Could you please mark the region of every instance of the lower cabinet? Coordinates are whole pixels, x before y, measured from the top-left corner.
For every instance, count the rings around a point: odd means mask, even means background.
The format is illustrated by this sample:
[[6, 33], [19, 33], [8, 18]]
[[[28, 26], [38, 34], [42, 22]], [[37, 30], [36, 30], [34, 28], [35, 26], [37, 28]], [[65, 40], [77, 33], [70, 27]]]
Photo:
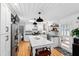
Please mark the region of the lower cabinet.
[[5, 35], [0, 35], [0, 48], [1, 46], [0, 51], [0, 55], [3, 56], [5, 55]]
[[53, 43], [53, 47], [59, 47], [60, 45], [60, 41], [59, 37], [51, 37], [50, 39]]
[[79, 56], [79, 44], [72, 44], [73, 48], [73, 50], [72, 48], [73, 52], [72, 55], [75, 56]]
[[0, 35], [0, 48], [1, 46], [0, 51], [0, 55], [3, 56], [10, 56], [10, 38], [8, 34], [4, 34]]

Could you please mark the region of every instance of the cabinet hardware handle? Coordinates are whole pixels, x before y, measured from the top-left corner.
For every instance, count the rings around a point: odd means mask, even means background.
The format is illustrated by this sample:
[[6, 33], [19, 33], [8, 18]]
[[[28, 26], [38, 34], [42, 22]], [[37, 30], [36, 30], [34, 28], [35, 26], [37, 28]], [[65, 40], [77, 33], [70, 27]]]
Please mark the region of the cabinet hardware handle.
[[6, 27], [6, 31], [7, 33], [9, 29], [7, 25]]
[[63, 41], [62, 39], [61, 41]]
[[6, 37], [6, 41], [8, 41], [9, 37], [7, 35]]

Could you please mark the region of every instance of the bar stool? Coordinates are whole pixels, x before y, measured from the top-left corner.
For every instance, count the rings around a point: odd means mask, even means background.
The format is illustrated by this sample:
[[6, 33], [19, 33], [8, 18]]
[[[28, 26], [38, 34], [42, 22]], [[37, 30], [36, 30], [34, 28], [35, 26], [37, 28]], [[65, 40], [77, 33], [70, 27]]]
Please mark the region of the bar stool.
[[36, 49], [36, 56], [50, 56], [51, 54], [51, 49], [46, 47], [42, 48]]

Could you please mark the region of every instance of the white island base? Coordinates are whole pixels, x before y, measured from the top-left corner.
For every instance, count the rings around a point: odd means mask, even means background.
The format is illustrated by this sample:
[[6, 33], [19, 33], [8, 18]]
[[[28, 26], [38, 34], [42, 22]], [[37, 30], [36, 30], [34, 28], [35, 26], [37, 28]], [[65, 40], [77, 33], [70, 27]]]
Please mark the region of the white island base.
[[29, 39], [31, 44], [32, 50], [32, 55], [35, 56], [36, 50], [36, 49], [40, 48], [47, 47], [51, 49], [53, 49], [53, 42], [52, 42], [46, 39], [48, 38], [41, 36], [30, 36]]

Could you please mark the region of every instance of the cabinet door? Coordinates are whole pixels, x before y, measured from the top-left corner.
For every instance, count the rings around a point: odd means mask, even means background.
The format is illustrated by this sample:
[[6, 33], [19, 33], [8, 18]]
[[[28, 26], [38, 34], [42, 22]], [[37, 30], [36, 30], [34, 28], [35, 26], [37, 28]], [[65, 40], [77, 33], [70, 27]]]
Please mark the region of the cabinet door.
[[54, 39], [55, 43], [55, 46], [58, 47], [59, 45], [59, 38], [58, 37]]
[[54, 38], [56, 37], [52, 37], [51, 40], [53, 43], [53, 47], [58, 47], [59, 45], [59, 38], [58, 37]]
[[54, 43], [54, 47], [58, 47], [58, 38], [54, 38], [53, 41]]
[[9, 39], [11, 39], [9, 34], [6, 34], [5, 37], [5, 56], [10, 56], [11, 48], [11, 40]]
[[0, 49], [1, 56], [5, 56], [5, 35], [0, 35], [0, 37], [1, 43], [0, 41], [1, 45], [1, 51]]
[[5, 49], [5, 56], [9, 56], [11, 51], [10, 52], [11, 47], [10, 49], [11, 45], [10, 46], [11, 42], [11, 13], [8, 7], [7, 6], [6, 4], [5, 7], [6, 10], [5, 15], [6, 20], [5, 18], [6, 21], [5, 24], [6, 31], [6, 35], [5, 38], [6, 36], [5, 41], [5, 45], [6, 43], [5, 47], [6, 51]]
[[10, 28], [11, 20], [11, 13], [8, 7], [6, 6], [8, 5], [2, 4], [1, 5], [1, 34], [8, 33]]
[[6, 6], [8, 5], [2, 4], [1, 5], [1, 33], [0, 38], [1, 42], [0, 40], [1, 46], [1, 55], [5, 56], [9, 56], [10, 54], [10, 43], [11, 45], [10, 41], [11, 43], [11, 37], [10, 39], [11, 35], [11, 29], [10, 31], [11, 27], [10, 28], [11, 24], [10, 22], [11, 18], [11, 13], [8, 7]]
[[0, 35], [0, 37], [1, 43], [0, 41], [1, 45], [1, 51], [0, 49], [1, 56], [10, 56], [10, 37], [6, 34], [2, 34], [4, 35]]
[[6, 33], [10, 33], [10, 30], [11, 26], [10, 28], [11, 22], [11, 13], [8, 7], [6, 5], [5, 7], [6, 11], [5, 14], [6, 22], [5, 23]]
[[6, 31], [5, 26], [5, 7], [2, 3], [1, 5], [1, 34], [5, 33], [5, 29]]

